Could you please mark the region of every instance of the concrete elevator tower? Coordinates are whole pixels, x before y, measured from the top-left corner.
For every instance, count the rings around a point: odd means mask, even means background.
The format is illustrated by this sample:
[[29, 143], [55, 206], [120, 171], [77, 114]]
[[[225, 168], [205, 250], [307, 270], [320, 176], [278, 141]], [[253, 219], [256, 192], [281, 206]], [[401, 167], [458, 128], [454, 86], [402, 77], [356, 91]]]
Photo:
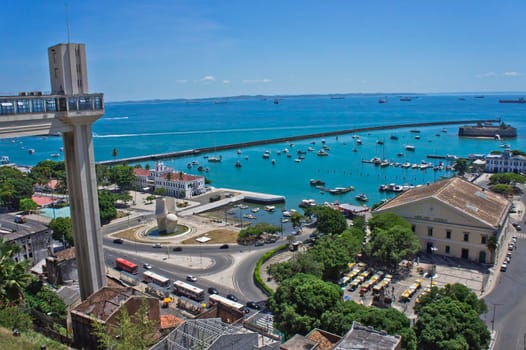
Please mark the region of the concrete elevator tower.
[[85, 44], [66, 43], [53, 46], [48, 49], [49, 66], [52, 94], [44, 95], [40, 92], [21, 92], [16, 96], [0, 96], [0, 138], [35, 135], [61, 134], [63, 139], [69, 196], [81, 296], [83, 300], [105, 285], [105, 269], [103, 255], [101, 229], [100, 225], [92, 134], [92, 124], [104, 114], [103, 94], [88, 94], [88, 86]]

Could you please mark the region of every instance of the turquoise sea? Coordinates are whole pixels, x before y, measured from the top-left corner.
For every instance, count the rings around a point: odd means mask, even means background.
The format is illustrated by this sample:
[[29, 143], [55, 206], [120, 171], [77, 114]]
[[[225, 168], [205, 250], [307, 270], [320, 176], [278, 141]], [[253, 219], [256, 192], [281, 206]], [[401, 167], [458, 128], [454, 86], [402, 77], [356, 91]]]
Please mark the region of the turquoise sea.
[[[313, 198], [319, 203], [337, 201], [358, 204], [354, 197], [363, 192], [369, 197], [369, 206], [390, 195], [378, 191], [379, 185], [385, 183], [416, 185], [438, 180], [443, 176], [449, 176], [451, 172], [394, 167], [378, 167], [362, 162], [376, 156], [395, 162], [419, 163], [423, 160], [437, 164], [441, 160], [425, 158], [429, 154], [467, 156], [471, 154], [486, 154], [493, 150], [502, 150], [501, 143], [510, 144], [512, 149], [526, 149], [526, 104], [499, 104], [499, 98], [516, 98], [520, 96], [487, 95], [483, 98], [465, 95], [412, 95], [410, 102], [402, 102], [399, 95], [387, 95], [388, 103], [379, 104], [378, 99], [386, 96], [364, 95], [350, 95], [343, 98], [324, 96], [281, 97], [278, 104], [273, 103], [274, 98], [255, 97], [200, 100], [106, 103], [106, 114], [93, 125], [95, 157], [97, 161], [113, 159], [112, 150], [117, 147], [119, 158], [177, 151], [257, 140], [373, 126], [420, 122], [499, 118], [518, 129], [518, 138], [503, 141], [458, 138], [458, 125], [418, 128], [420, 139], [408, 128], [359, 134], [363, 145], [357, 146], [351, 134], [326, 138], [325, 143], [330, 149], [326, 157], [315, 156], [322, 145], [322, 139], [316, 139], [268, 145], [242, 149], [240, 154], [234, 150], [219, 152], [208, 156], [222, 156], [222, 163], [208, 163], [203, 155], [164, 161], [177, 170], [198, 174], [197, 165], [188, 170], [187, 163], [196, 160], [210, 171], [203, 174], [209, 178], [214, 186], [284, 195], [287, 199], [286, 207], [295, 208], [303, 198]], [[23, 165], [33, 165], [44, 159], [62, 160], [62, 138], [50, 136], [0, 140], [0, 155], [8, 155], [11, 162]], [[356, 191], [340, 195], [324, 193], [309, 184], [309, 179], [322, 179], [328, 188], [354, 186]], [[315, 152], [307, 152], [301, 162], [296, 162], [297, 150], [306, 151], [308, 147], [313, 147]], [[414, 152], [406, 151], [404, 145], [415, 145]], [[261, 157], [266, 149], [271, 152], [269, 159]], [[288, 159], [283, 151], [286, 147], [292, 156]], [[397, 135], [399, 140], [391, 140], [390, 135]], [[239, 160], [242, 166], [238, 168], [233, 165]], [[36, 151], [32, 154], [28, 153], [29, 148]]]

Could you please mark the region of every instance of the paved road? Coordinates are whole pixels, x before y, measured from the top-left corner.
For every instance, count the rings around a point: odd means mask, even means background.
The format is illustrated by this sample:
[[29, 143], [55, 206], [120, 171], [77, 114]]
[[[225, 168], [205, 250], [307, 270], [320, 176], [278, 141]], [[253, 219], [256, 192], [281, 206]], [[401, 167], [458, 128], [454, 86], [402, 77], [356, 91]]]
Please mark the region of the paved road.
[[493, 328], [496, 332], [496, 340], [494, 349], [524, 349], [524, 338], [526, 334], [526, 323], [524, 323], [524, 316], [526, 314], [526, 239], [522, 233], [522, 238], [518, 240], [518, 245], [513, 254], [511, 262], [506, 272], [501, 272], [496, 282], [494, 290], [484, 298], [485, 301], [488, 306], [488, 312], [485, 316], [485, 321], [491, 331]]
[[[484, 299], [488, 307], [488, 312], [485, 316], [485, 321], [490, 330], [495, 330], [496, 339], [493, 349], [507, 349], [512, 350], [525, 348], [526, 332], [526, 324], [523, 319], [526, 313], [526, 234], [522, 231], [517, 233], [518, 241], [517, 247], [512, 253], [512, 258], [506, 272], [500, 272], [495, 282], [494, 289]], [[517, 207], [523, 210], [519, 215], [515, 214], [512, 221], [522, 222], [524, 207], [521, 205]], [[522, 203], [526, 203], [526, 197], [523, 193], [520, 198]], [[521, 225], [526, 228], [526, 224]], [[495, 268], [500, 268], [500, 265]]]

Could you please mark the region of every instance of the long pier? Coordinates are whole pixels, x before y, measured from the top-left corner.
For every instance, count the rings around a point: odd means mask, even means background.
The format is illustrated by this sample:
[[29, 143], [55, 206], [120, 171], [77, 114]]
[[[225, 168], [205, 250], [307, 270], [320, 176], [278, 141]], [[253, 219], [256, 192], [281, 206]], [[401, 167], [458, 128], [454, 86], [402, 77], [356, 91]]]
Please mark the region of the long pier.
[[97, 164], [108, 165], [139, 162], [143, 161], [169, 159], [214, 152], [225, 150], [237, 149], [242, 148], [293, 141], [324, 137], [335, 136], [356, 133], [383, 130], [388, 130], [411, 127], [427, 127], [432, 126], [486, 123], [491, 123], [500, 122], [500, 119], [486, 119], [482, 120], [443, 121], [388, 125], [359, 128], [331, 131], [310, 134], [276, 138], [223, 145], [211, 147], [207, 147], [170, 152], [131, 157], [97, 162]]

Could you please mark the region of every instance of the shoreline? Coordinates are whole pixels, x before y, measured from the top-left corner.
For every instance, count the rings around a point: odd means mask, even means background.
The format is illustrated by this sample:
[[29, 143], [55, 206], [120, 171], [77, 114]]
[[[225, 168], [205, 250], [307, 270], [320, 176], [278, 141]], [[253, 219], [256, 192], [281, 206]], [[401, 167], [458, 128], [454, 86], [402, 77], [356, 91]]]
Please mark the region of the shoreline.
[[370, 131], [397, 129], [411, 127], [423, 127], [445, 125], [453, 125], [490, 122], [497, 122], [500, 120], [486, 119], [474, 119], [476, 120], [444, 121], [400, 124], [377, 126], [349, 129], [310, 134], [253, 141], [230, 144], [211, 147], [206, 147], [186, 150], [131, 157], [119, 159], [96, 162], [96, 164], [105, 165], [111, 165], [125, 163], [129, 163], [152, 160], [158, 160], [185, 157], [186, 156], [220, 151], [225, 150], [236, 149], [256, 146], [270, 144], [309, 139], [313, 138], [335, 136]]

